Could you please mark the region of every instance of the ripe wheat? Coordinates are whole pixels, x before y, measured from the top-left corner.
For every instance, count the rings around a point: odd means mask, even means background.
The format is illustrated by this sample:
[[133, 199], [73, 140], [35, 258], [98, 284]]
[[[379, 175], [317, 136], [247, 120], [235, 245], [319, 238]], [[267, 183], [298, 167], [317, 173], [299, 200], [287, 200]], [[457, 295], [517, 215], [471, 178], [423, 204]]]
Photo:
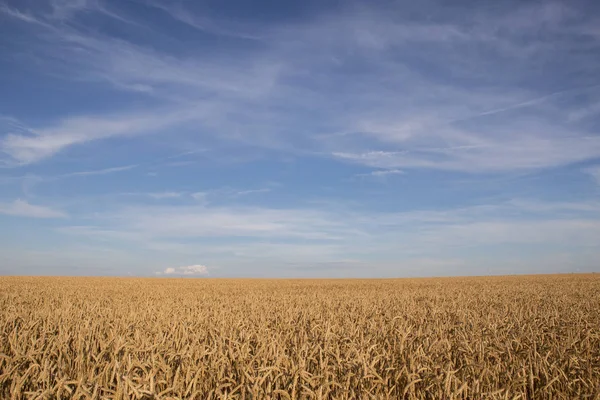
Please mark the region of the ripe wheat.
[[0, 399], [387, 399], [566, 399], [581, 398], [600, 399], [600, 274], [547, 276], [381, 280], [254, 280], [0, 277]]

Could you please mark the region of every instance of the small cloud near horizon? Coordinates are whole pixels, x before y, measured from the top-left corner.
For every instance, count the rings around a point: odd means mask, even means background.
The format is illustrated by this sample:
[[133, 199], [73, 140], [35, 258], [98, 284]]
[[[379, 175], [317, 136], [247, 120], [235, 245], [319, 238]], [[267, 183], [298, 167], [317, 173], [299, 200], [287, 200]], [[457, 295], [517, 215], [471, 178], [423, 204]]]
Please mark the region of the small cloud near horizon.
[[184, 275], [188, 276], [197, 275], [208, 275], [208, 266], [197, 264], [199, 265], [194, 265], [178, 267], [169, 267], [165, 269], [165, 270], [161, 272], [157, 272], [157, 275]]

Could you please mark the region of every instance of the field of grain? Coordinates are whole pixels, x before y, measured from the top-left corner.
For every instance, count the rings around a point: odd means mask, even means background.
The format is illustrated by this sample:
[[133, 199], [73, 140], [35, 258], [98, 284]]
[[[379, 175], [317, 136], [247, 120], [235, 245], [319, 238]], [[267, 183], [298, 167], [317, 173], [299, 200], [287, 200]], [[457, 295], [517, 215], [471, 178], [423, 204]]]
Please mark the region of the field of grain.
[[543, 276], [385, 280], [252, 280], [0, 277], [0, 399], [459, 399], [505, 398], [510, 399], [600, 399], [600, 274]]

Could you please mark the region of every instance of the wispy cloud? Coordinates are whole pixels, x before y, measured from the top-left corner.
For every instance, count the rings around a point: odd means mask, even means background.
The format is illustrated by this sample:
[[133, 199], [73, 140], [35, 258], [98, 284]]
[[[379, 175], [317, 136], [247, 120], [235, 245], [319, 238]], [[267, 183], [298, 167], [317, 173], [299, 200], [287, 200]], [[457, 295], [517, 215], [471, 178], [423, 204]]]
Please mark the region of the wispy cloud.
[[200, 192], [196, 192], [189, 194], [192, 198], [202, 204], [216, 203], [225, 199], [233, 200], [252, 195], [271, 192], [273, 190], [268, 187], [264, 188], [250, 189], [238, 189], [230, 187], [223, 187], [221, 188], [213, 189]]
[[180, 199], [188, 203], [193, 200], [194, 204], [210, 205], [218, 204], [224, 201], [237, 201], [251, 195], [271, 192], [272, 188], [244, 189], [238, 189], [230, 187], [221, 187], [199, 192], [175, 191], [139, 192], [130, 192], [120, 193], [121, 196], [148, 197], [158, 200], [175, 199]]
[[153, 198], [158, 200], [165, 199], [181, 198], [185, 193], [183, 192], [177, 192], [168, 191], [164, 192], [150, 193], [148, 195]]
[[160, 9], [176, 20], [204, 32], [212, 35], [248, 39], [260, 39], [262, 35], [257, 34], [254, 29], [243, 26], [239, 24], [235, 25], [229, 21], [223, 20], [217, 21], [213, 18], [208, 18], [189, 11], [180, 3], [169, 3], [161, 1], [146, 1], [147, 5]]
[[63, 218], [67, 217], [67, 214], [61, 211], [49, 207], [31, 204], [25, 200], [18, 199], [10, 203], [0, 203], [0, 214], [22, 217], [39, 218]]
[[[52, 26], [47, 52], [58, 52], [71, 61], [66, 72], [80, 79], [109, 81], [118, 88], [148, 94], [169, 104], [200, 104], [211, 111], [203, 114], [202, 126], [214, 136], [244, 146], [266, 147], [286, 152], [304, 151], [386, 169], [424, 168], [470, 172], [549, 168], [600, 157], [600, 142], [581, 126], [565, 125], [566, 115], [574, 112], [564, 105], [564, 99], [599, 84], [574, 80], [558, 91], [539, 90], [531, 59], [557, 60], [572, 54], [572, 48], [582, 48], [576, 55], [579, 62], [592, 67], [600, 62], [591, 55], [600, 43], [576, 40], [582, 31], [572, 31], [571, 21], [585, 17], [575, 6], [531, 5], [492, 11], [483, 6], [468, 13], [442, 15], [435, 9], [409, 20], [393, 17], [397, 9], [356, 6], [295, 24], [263, 26], [256, 23], [224, 29], [213, 17], [179, 5], [147, 2], [151, 6], [158, 7], [176, 20], [209, 33], [243, 41], [250, 37], [260, 40], [260, 51], [241, 52], [235, 45], [229, 50], [235, 57], [189, 50], [179, 54], [146, 46], [104, 33], [91, 33], [76, 24], [56, 24], [43, 15], [35, 16]], [[26, 164], [49, 157], [69, 146], [109, 137], [155, 131], [190, 119], [154, 110], [143, 116], [106, 117], [114, 123], [106, 128], [104, 118], [81, 117], [84, 121], [64, 121], [55, 126], [38, 128], [29, 135], [9, 133], [0, 146], [13, 163]], [[79, 1], [52, 4], [68, 18], [76, 20], [80, 12], [103, 12], [98, 2]], [[449, 79], [441, 70], [437, 75], [418, 65], [418, 60], [425, 65], [447, 65], [456, 79]], [[4, 13], [25, 21], [20, 10], [5, 7]], [[490, 51], [484, 56], [471, 50], [480, 44]], [[545, 16], [532, 24], [522, 24], [533, 15]], [[35, 54], [49, 63], [53, 58], [41, 51]], [[552, 38], [559, 34], [567, 38], [556, 46]], [[358, 62], [360, 74], [345, 72]], [[324, 142], [322, 131], [334, 132]], [[134, 126], [118, 126], [134, 119]], [[564, 71], [564, 76], [582, 76]], [[72, 124], [80, 125], [74, 134]]]
[[444, 267], [460, 269], [469, 265], [476, 269], [472, 255], [510, 250], [515, 258], [532, 256], [540, 249], [560, 251], [575, 260], [578, 254], [590, 253], [600, 238], [600, 205], [587, 202], [549, 202], [527, 199], [515, 199], [510, 201], [457, 208], [435, 209], [416, 209], [403, 212], [365, 211], [340, 202], [333, 208], [307, 209], [279, 209], [227, 207], [130, 207], [109, 215], [98, 215], [97, 226], [91, 225], [60, 229], [61, 233], [121, 244], [128, 243], [130, 247], [163, 254], [176, 254], [187, 257], [201, 257], [208, 262], [234, 266], [243, 263], [268, 266], [288, 265], [293, 259], [297, 268], [321, 265], [330, 271], [365, 272], [361, 265], [390, 274], [396, 269], [396, 273], [402, 275], [400, 268], [423, 274], [427, 271], [449, 271]]
[[[462, 138], [455, 138], [456, 145], [446, 145], [451, 140], [452, 135], [438, 137], [436, 143], [445, 147], [418, 145], [402, 145], [398, 143], [392, 147], [409, 147], [409, 150], [396, 151], [384, 150], [372, 150], [360, 152], [332, 152], [333, 157], [373, 167], [390, 169], [401, 168], [420, 168], [470, 172], [502, 172], [523, 169], [539, 169], [567, 165], [600, 157], [600, 137], [588, 135], [573, 135], [565, 131], [554, 134], [548, 134], [557, 128], [545, 127], [541, 122], [532, 134], [531, 127], [523, 127], [512, 132], [506, 131], [510, 136], [484, 137], [467, 134]], [[415, 141], [426, 140], [417, 136]]]
[[187, 276], [198, 275], [208, 275], [209, 269], [207, 266], [198, 264], [199, 265], [193, 265], [178, 267], [169, 267], [162, 271], [157, 273], [157, 275], [183, 275]]
[[[380, 241], [386, 237], [393, 241], [396, 234], [413, 236], [411, 240], [435, 237], [441, 240], [446, 234], [455, 239], [460, 236], [453, 233], [474, 232], [472, 239], [476, 241], [481, 229], [490, 229], [490, 234], [481, 236], [494, 239], [502, 236], [503, 240], [519, 241], [518, 229], [533, 233], [534, 229], [524, 229], [527, 225], [536, 226], [553, 225], [571, 229], [578, 226], [587, 229], [600, 228], [600, 204], [596, 202], [546, 202], [537, 200], [515, 199], [505, 202], [439, 210], [413, 210], [402, 212], [360, 212], [338, 203], [335, 208], [311, 209], [282, 209], [251, 207], [145, 206], [129, 207], [100, 219], [105, 223], [109, 222], [115, 231], [125, 232], [144, 241], [150, 238], [157, 239], [207, 237], [242, 237], [258, 239], [328, 240], [340, 244], [355, 240], [371, 240]], [[551, 235], [562, 235], [562, 229], [556, 228]], [[91, 233], [107, 229], [89, 227]], [[540, 241], [551, 237], [539, 232]], [[468, 245], [469, 241], [464, 235], [459, 241]], [[498, 228], [497, 233], [492, 235], [494, 227]], [[581, 225], [587, 219], [589, 225]]]
[[[13, 42], [0, 62], [16, 81], [47, 90], [35, 100], [8, 92], [7, 111], [19, 118], [0, 116], [0, 166], [12, 167], [28, 178], [3, 177], [6, 203], [0, 205], [3, 214], [49, 217], [71, 216], [57, 229], [65, 242], [86, 241], [122, 248], [124, 242], [134, 255], [121, 264], [151, 256], [146, 272], [162, 271], [163, 275], [183, 275], [194, 266], [163, 269], [197, 260], [220, 266], [222, 261], [275, 266], [290, 260], [332, 270], [365, 270], [376, 262], [393, 271], [400, 259], [422, 268], [454, 268], [472, 252], [555, 250], [571, 254], [590, 249], [598, 239], [600, 212], [593, 197], [570, 203], [566, 198], [594, 182], [577, 179], [578, 190], [548, 190], [546, 177], [556, 172], [580, 174], [582, 166], [600, 159], [600, 139], [594, 122], [598, 115], [600, 52], [597, 17], [581, 3], [456, 4], [450, 9], [437, 0], [427, 2], [345, 3], [335, 7], [311, 6], [292, 19], [276, 16], [277, 6], [270, 10], [269, 18], [193, 2], [138, 1], [125, 4], [114, 0], [42, 0], [36, 3], [0, 1], [0, 15]], [[505, 199], [524, 191], [519, 182], [494, 189], [487, 178], [507, 180], [518, 173], [541, 177], [526, 190], [542, 198], [483, 202], [482, 195]], [[118, 180], [99, 179], [93, 191], [107, 191], [98, 200], [85, 183], [57, 182], [63, 178], [102, 176], [119, 173]], [[358, 177], [388, 182], [376, 188], [378, 197], [356, 191], [361, 182], [343, 177]], [[272, 179], [286, 182], [285, 192], [263, 183]], [[47, 180], [50, 184], [31, 193], [31, 184]], [[596, 166], [583, 171], [600, 182]], [[27, 202], [59, 205], [65, 212]], [[91, 152], [105, 168], [87, 162]], [[405, 185], [411, 195], [395, 202]], [[327, 197], [322, 203], [311, 202], [311, 195]], [[453, 178], [469, 181], [457, 190]], [[440, 196], [418, 192], [426, 186]]]
[[302, 238], [307, 239], [333, 239], [352, 234], [352, 230], [328, 218], [320, 212], [311, 210], [283, 210], [255, 207], [216, 207], [180, 206], [178, 207], [155, 207], [126, 209], [119, 213], [117, 219], [125, 228], [163, 238], [208, 237]]
[[58, 176], [58, 178], [64, 178], [86, 176], [103, 175], [126, 171], [136, 168], [139, 164], [130, 165], [115, 167], [105, 168], [103, 169], [72, 172]]
[[[27, 23], [46, 25], [33, 15], [27, 12], [23, 12], [16, 8], [10, 6], [3, 2], [4, 3], [0, 3], [0, 12], [8, 16]], [[48, 24], [47, 27], [51, 27]]]
[[63, 20], [71, 17], [78, 12], [82, 12], [94, 10], [100, 10], [99, 2], [92, 0], [51, 0], [50, 3], [52, 10], [50, 17]]
[[383, 170], [378, 170], [367, 173], [356, 174], [355, 177], [367, 178], [371, 177], [372, 178], [384, 178], [396, 175], [401, 175], [405, 174], [405, 172], [401, 170], [397, 169], [385, 169]]
[[235, 196], [242, 196], [259, 193], [266, 193], [271, 191], [271, 189], [269, 188], [261, 188], [259, 189], [240, 190], [235, 192], [234, 191]]
[[[167, 51], [161, 52], [109, 34], [92, 33], [75, 23], [80, 12], [94, 12], [109, 16], [131, 25], [131, 20], [108, 10], [102, 3], [94, 1], [83, 1], [54, 6], [55, 13], [49, 14], [40, 13], [28, 14], [7, 6], [0, 9], [4, 13], [25, 22], [34, 24], [46, 30], [45, 46], [41, 48], [33, 55], [50, 70], [58, 74], [76, 74], [70, 78], [107, 82], [114, 85], [117, 89], [147, 94], [173, 100], [182, 101], [189, 100], [190, 96], [198, 100], [209, 95], [211, 100], [226, 98], [254, 98], [269, 91], [278, 74], [279, 62], [265, 58], [253, 57], [242, 62], [234, 62], [228, 57], [220, 59], [202, 57], [199, 53], [177, 57]], [[69, 59], [70, 68], [52, 58], [52, 52], [60, 52], [63, 57]], [[142, 28], [148, 33], [148, 28]]]
[[52, 175], [39, 175], [29, 174], [18, 176], [4, 177], [0, 177], [0, 184], [20, 183], [22, 193], [27, 197], [33, 196], [33, 189], [41, 184], [51, 184], [58, 181], [71, 178], [86, 177], [99, 176], [117, 173], [130, 170], [139, 167], [136, 163], [133, 165], [129, 165], [92, 170], [80, 171], [76, 171], [62, 174]]
[[84, 144], [96, 140], [119, 136], [128, 136], [158, 132], [162, 128], [175, 126], [180, 123], [201, 117], [202, 113], [196, 106], [184, 110], [174, 111], [160, 111], [98, 117], [77, 117], [65, 119], [54, 125], [42, 128], [30, 129], [29, 134], [19, 133], [9, 133], [0, 139], [0, 152], [8, 156], [2, 161], [8, 165], [14, 164], [19, 165], [34, 163], [49, 157], [71, 146]]

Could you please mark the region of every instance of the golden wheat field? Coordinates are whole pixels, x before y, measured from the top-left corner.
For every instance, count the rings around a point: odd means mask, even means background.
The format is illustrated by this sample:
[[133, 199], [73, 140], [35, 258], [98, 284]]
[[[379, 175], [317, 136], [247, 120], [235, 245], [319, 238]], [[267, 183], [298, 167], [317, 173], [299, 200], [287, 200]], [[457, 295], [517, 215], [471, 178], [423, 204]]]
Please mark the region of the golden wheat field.
[[579, 275], [377, 280], [260, 280], [0, 277], [0, 398], [5, 399], [488, 399], [600, 399], [600, 274]]

